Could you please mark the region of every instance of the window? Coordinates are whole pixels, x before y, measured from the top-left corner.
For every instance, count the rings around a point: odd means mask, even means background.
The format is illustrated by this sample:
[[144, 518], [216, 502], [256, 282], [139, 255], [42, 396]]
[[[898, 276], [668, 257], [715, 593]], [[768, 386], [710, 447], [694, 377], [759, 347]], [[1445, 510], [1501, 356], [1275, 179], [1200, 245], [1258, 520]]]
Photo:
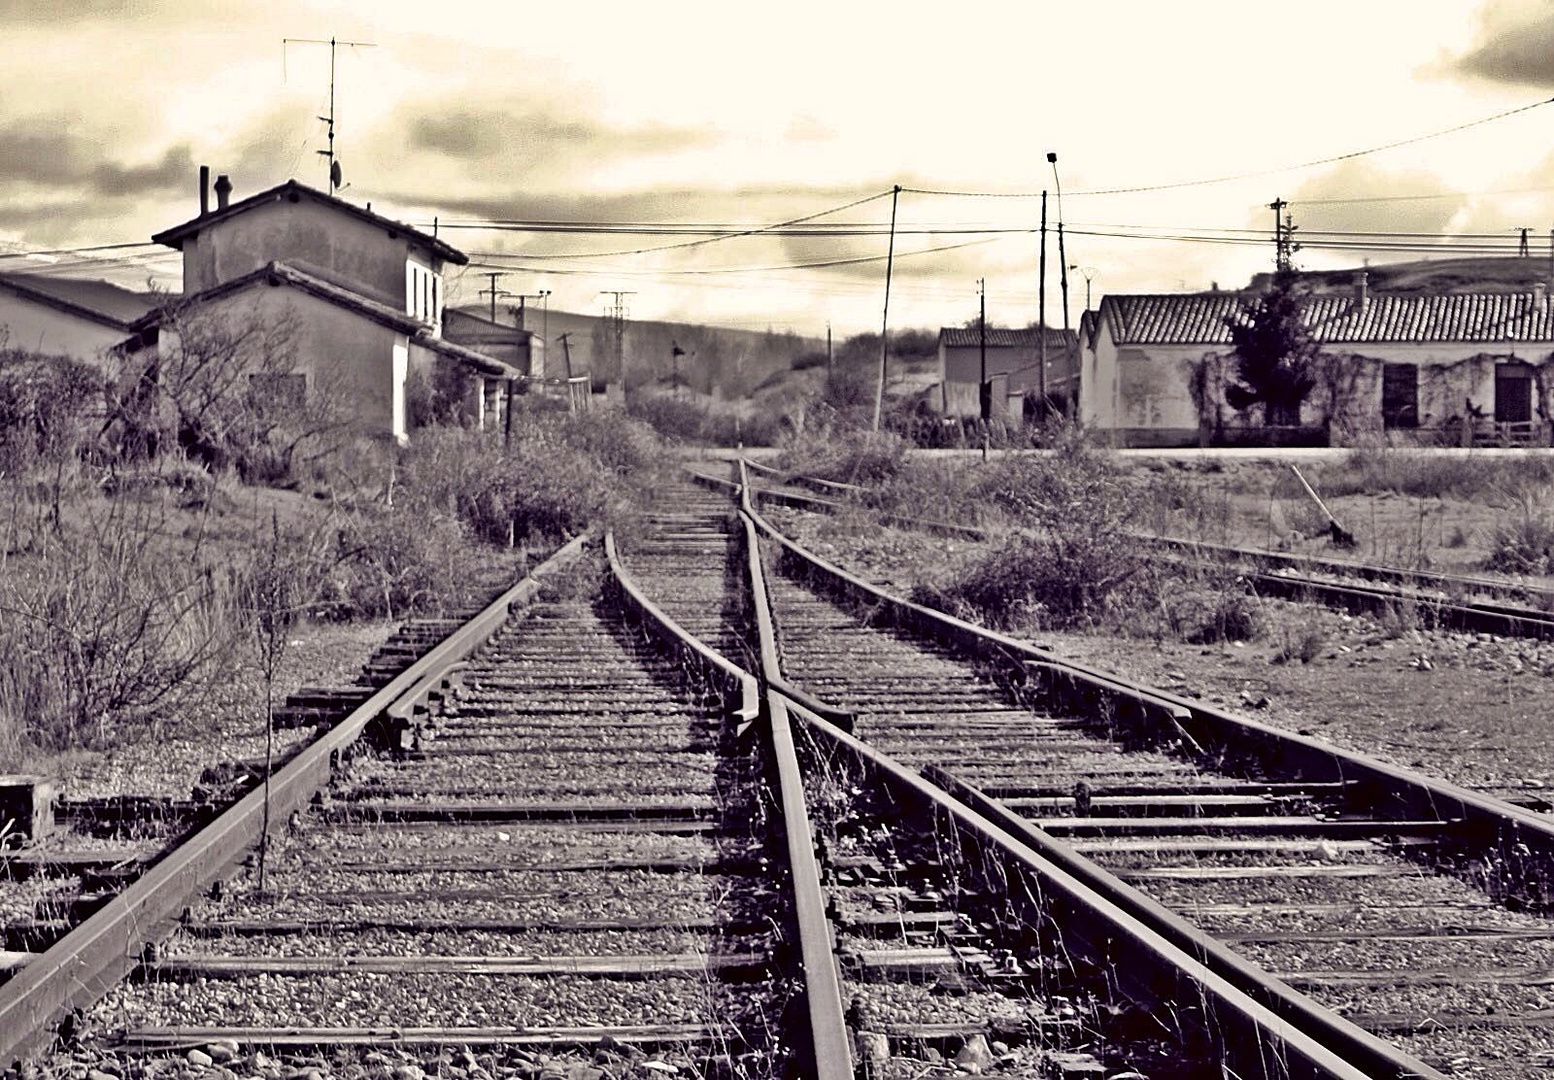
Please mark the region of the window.
[[249, 395], [253, 406], [263, 412], [301, 409], [306, 400], [306, 375], [301, 373], [256, 373], [249, 376]]
[[435, 326], [440, 324], [440, 277], [431, 270], [414, 262], [406, 262], [406, 312], [416, 318]]
[[1418, 424], [1418, 369], [1416, 365], [1405, 363], [1385, 363], [1382, 369], [1382, 414], [1384, 428], [1416, 428]]

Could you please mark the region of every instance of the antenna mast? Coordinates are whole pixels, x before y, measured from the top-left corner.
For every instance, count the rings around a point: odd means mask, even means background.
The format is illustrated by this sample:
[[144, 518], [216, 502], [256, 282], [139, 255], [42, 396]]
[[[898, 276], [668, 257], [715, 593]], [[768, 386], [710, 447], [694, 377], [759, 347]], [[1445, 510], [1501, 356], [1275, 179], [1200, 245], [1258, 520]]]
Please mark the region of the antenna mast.
[[329, 40], [317, 39], [283, 38], [283, 68], [285, 55], [285, 46], [291, 43], [328, 45], [330, 49], [330, 87], [328, 115], [317, 118], [327, 123], [328, 149], [315, 151], [327, 160], [328, 175], [327, 190], [332, 192], [342, 186], [342, 173], [334, 152], [336, 118], [335, 113], [336, 53], [337, 46], [358, 47], [375, 47], [376, 43], [352, 41], [339, 41], [332, 36]]

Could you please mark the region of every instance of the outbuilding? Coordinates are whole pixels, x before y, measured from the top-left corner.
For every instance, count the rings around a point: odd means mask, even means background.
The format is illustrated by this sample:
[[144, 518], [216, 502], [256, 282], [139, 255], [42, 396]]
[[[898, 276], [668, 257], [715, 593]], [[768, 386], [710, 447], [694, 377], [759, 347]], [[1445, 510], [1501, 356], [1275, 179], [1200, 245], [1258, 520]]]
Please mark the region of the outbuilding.
[[939, 385], [936, 404], [940, 412], [948, 417], [969, 418], [981, 416], [979, 388], [984, 378], [989, 385], [992, 415], [1018, 423], [1028, 410], [1039, 410], [1043, 392], [1052, 408], [1067, 409], [1076, 398], [1078, 361], [1077, 334], [1047, 327], [1043, 334], [1038, 328], [1015, 329], [971, 326], [941, 328], [938, 341]]

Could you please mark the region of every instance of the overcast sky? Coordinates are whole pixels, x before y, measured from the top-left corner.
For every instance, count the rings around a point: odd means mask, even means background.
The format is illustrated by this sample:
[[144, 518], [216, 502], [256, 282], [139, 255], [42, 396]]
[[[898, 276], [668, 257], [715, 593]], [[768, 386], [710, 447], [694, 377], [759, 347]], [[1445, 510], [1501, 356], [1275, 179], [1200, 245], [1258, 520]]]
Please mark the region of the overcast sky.
[[[1536, 105], [1554, 93], [1554, 5], [1544, 0], [1309, 0], [1296, 7], [1228, 0], [1098, 0], [898, 4], [805, 0], [766, 5], [671, 0], [580, 4], [294, 0], [0, 0], [0, 250], [32, 251], [139, 242], [197, 212], [196, 166], [231, 174], [236, 199], [293, 177], [323, 189], [330, 50], [283, 37], [373, 42], [338, 52], [335, 108], [346, 199], [430, 229], [472, 255], [472, 266], [450, 281], [453, 302], [478, 301], [485, 268], [509, 267], [501, 288], [526, 294], [549, 288], [552, 308], [598, 312], [601, 290], [630, 290], [630, 313], [817, 334], [879, 329], [892, 187], [1016, 195], [1056, 188], [1046, 153], [1058, 153], [1067, 258], [1103, 293], [1232, 287], [1272, 264], [1270, 200], [1285, 197], [1300, 229], [1491, 236], [1512, 246], [1524, 226], [1545, 256], [1554, 222], [1554, 105]], [[918, 194], [900, 194], [890, 326], [934, 327], [975, 317], [978, 278], [986, 278], [990, 319], [1023, 325], [1037, 316], [1039, 198]], [[477, 230], [461, 226], [494, 220], [762, 227], [867, 200], [814, 222], [872, 227], [867, 235], [751, 236], [685, 247], [686, 236]], [[113, 251], [114, 265], [55, 262], [58, 271], [177, 285], [178, 257], [146, 250]], [[1312, 243], [1296, 257], [1307, 268], [1337, 267], [1417, 255], [1325, 250]], [[1061, 326], [1056, 232], [1049, 234], [1049, 323]], [[1343, 160], [1329, 159], [1470, 124], [1470, 129]], [[1071, 319], [1084, 307], [1085, 281], [1071, 273]], [[8, 258], [6, 270], [44, 265]]]

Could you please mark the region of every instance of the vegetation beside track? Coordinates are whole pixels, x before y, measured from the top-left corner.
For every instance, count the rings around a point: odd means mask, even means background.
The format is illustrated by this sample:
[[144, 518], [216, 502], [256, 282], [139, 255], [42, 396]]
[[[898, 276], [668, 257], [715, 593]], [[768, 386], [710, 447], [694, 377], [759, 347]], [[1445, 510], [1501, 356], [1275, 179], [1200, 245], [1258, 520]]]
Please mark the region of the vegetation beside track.
[[573, 416], [535, 404], [514, 413], [509, 446], [500, 434], [434, 426], [419, 430], [407, 448], [318, 431], [259, 473], [238, 467], [254, 424], [205, 425], [196, 455], [184, 449], [178, 420], [167, 420], [152, 438], [109, 438], [116, 389], [93, 370], [68, 360], [10, 352], [0, 355], [0, 627], [0, 753], [14, 763], [36, 753], [116, 746], [213, 707], [251, 667], [262, 667], [266, 626], [285, 631], [267, 640], [284, 648], [298, 621], [333, 622], [445, 613], [470, 606], [527, 566], [530, 554], [600, 521], [617, 521], [632, 512], [638, 477], [659, 467], [659, 441], [647, 427], [612, 414]]

